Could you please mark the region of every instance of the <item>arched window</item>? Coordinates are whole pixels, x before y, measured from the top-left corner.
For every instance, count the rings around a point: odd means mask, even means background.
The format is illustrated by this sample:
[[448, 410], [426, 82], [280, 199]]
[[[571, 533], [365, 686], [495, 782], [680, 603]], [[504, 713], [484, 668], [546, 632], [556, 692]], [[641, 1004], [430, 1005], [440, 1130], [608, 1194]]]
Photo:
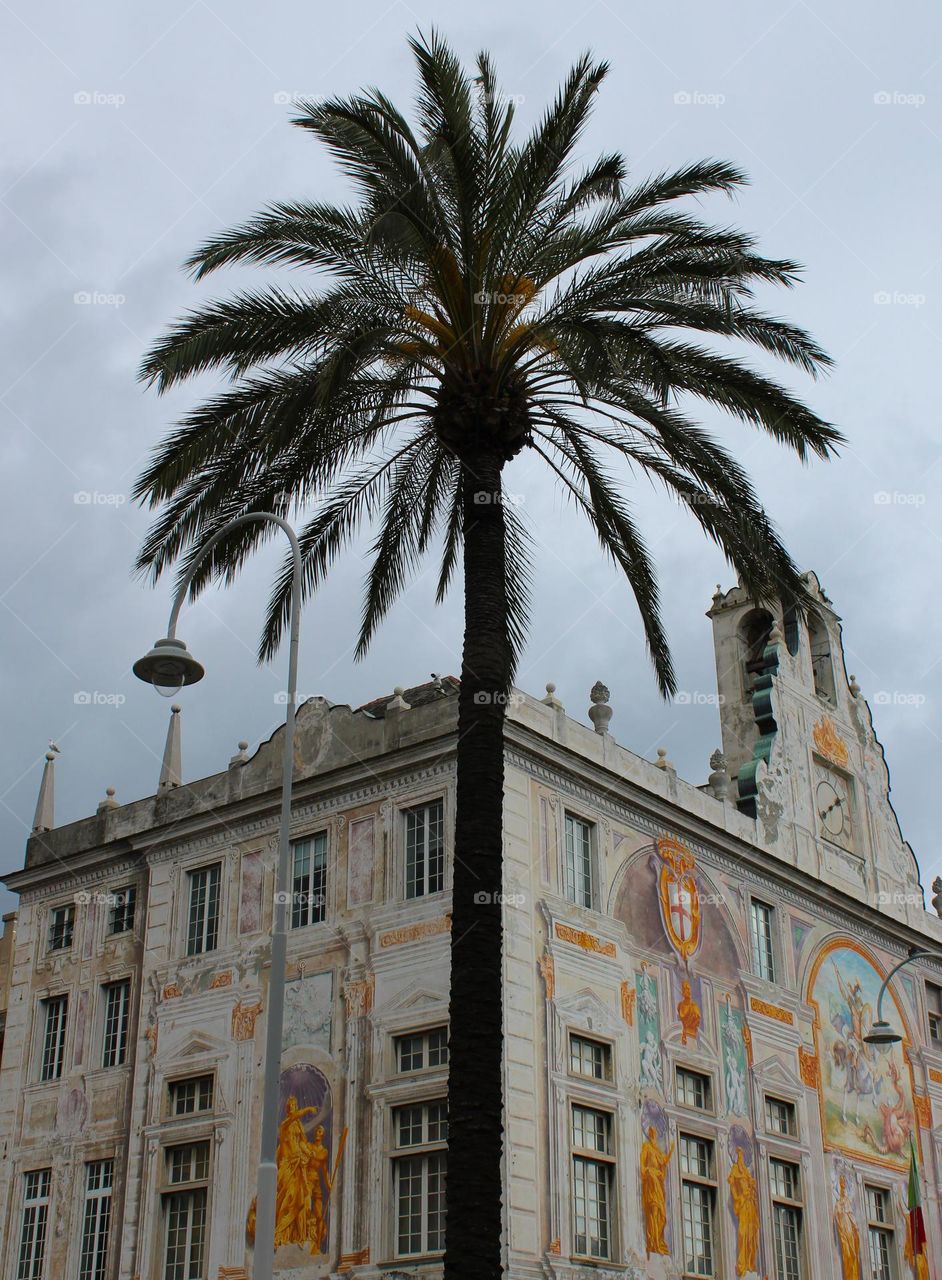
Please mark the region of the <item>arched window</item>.
[[814, 687], [816, 694], [832, 703], [835, 703], [835, 689], [831, 653], [830, 640], [826, 626], [820, 616], [814, 612], [808, 614], [808, 628]]
[[755, 676], [765, 671], [769, 665], [765, 654], [774, 620], [768, 610], [756, 609], [745, 615], [740, 624], [739, 631], [744, 670], [746, 691], [750, 690]]
[[785, 609], [783, 617], [783, 632], [786, 646], [790, 655], [794, 657], [798, 652], [800, 644], [800, 624], [796, 607], [791, 605]]

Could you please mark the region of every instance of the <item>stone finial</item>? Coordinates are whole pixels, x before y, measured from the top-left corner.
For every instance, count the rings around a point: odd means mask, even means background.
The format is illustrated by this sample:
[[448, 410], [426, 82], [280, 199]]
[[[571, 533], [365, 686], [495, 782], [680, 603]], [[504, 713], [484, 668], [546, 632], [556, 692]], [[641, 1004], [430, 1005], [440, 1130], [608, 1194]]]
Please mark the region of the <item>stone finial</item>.
[[562, 703], [556, 696], [556, 684], [552, 682], [547, 682], [545, 687], [546, 691], [546, 696], [541, 700], [543, 704], [547, 705], [555, 709], [562, 709]]
[[158, 783], [158, 794], [181, 786], [182, 760], [181, 727], [180, 717], [181, 707], [174, 703], [171, 707], [171, 714]]
[[854, 674], [851, 674], [849, 680], [849, 688], [851, 695], [855, 698], [860, 694], [860, 687]]
[[667, 757], [667, 747], [657, 747], [657, 758], [655, 762], [656, 767], [666, 771], [676, 772], [675, 766]]
[[588, 715], [593, 724], [596, 733], [603, 735], [608, 733], [608, 727], [613, 715], [613, 709], [608, 703], [610, 696], [610, 690], [600, 681], [596, 681], [590, 692], [591, 705], [588, 711]]
[[712, 597], [712, 604], [715, 609], [724, 599], [724, 594], [721, 583], [716, 583], [716, 589]]
[[727, 761], [723, 751], [717, 748], [710, 757], [711, 772], [708, 779], [708, 790], [715, 798], [722, 801], [728, 799], [730, 788], [730, 780]]
[[239, 767], [248, 761], [248, 742], [243, 740], [238, 742], [238, 752], [230, 759], [229, 768]]
[[391, 711], [405, 711], [411, 709], [409, 704], [404, 700], [403, 696], [404, 690], [402, 686], [396, 686], [394, 689], [394, 696], [386, 706], [387, 713]]
[[97, 813], [101, 814], [119, 806], [119, 803], [115, 797], [115, 787], [110, 786], [106, 788], [106, 794], [104, 799], [100, 801], [97, 807]]
[[52, 830], [54, 826], [54, 766], [56, 751], [50, 750], [45, 755], [45, 760], [32, 831], [36, 834]]
[[942, 877], [936, 877], [932, 883], [933, 896], [931, 900], [931, 904], [939, 917], [942, 917]]
[[784, 635], [782, 630], [778, 621], [774, 621], [768, 636], [768, 646], [780, 646], [784, 644]]

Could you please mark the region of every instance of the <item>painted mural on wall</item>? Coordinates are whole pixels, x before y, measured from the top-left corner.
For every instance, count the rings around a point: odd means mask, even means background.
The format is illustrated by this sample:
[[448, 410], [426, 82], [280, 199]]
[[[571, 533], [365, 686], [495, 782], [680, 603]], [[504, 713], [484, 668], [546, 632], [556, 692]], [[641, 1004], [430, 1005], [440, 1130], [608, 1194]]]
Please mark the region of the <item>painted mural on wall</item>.
[[670, 1255], [672, 1249], [671, 1230], [668, 1211], [670, 1201], [669, 1172], [674, 1150], [674, 1143], [669, 1141], [669, 1124], [663, 1109], [649, 1099], [643, 1105], [641, 1114], [642, 1138], [639, 1161], [640, 1184], [646, 1253], [650, 1255]]
[[663, 1093], [663, 1070], [661, 1054], [661, 1036], [657, 984], [655, 975], [648, 965], [643, 965], [641, 971], [636, 974], [637, 1007], [640, 1055], [640, 1082], [642, 1087]]
[[755, 1172], [755, 1150], [750, 1132], [742, 1125], [732, 1124], [728, 1138], [728, 1152], [730, 1160], [730, 1169], [727, 1179], [729, 1191], [729, 1207], [734, 1226], [736, 1245], [735, 1273], [738, 1278], [759, 1272], [760, 1228], [759, 1192]]
[[724, 1002], [720, 1007], [720, 1033], [722, 1045], [725, 1115], [748, 1116], [747, 1075], [748, 1064], [744, 1034], [744, 1018], [741, 1011]]
[[696, 865], [693, 855], [682, 842], [671, 837], [664, 836], [657, 839], [656, 848], [660, 863], [658, 874], [658, 896], [661, 919], [670, 944], [686, 964], [697, 949], [700, 939], [701, 911], [699, 894], [694, 874]]
[[286, 983], [283, 1040], [283, 1050], [299, 1045], [321, 1049], [326, 1055], [330, 1050], [330, 1036], [333, 995], [333, 971], [304, 974], [296, 980]]
[[[816, 1007], [818, 1050], [821, 1067], [820, 1102], [825, 1145], [902, 1170], [908, 1166], [909, 1137], [914, 1131], [914, 1111], [911, 1076], [900, 1044], [883, 1051], [864, 1042], [874, 1020], [881, 976], [863, 952], [850, 942], [833, 944], [818, 957], [809, 985], [809, 1001]], [[884, 1004], [884, 1015], [895, 1016], [888, 998]], [[903, 1024], [899, 1007], [894, 1010], [898, 1026]]]
[[861, 1245], [860, 1230], [857, 1220], [857, 1204], [853, 1189], [853, 1178], [839, 1165], [835, 1184], [832, 1188], [833, 1204], [832, 1224], [843, 1280], [861, 1280]]
[[[314, 1256], [326, 1254], [328, 1248], [330, 1203], [346, 1140], [346, 1129], [334, 1148], [334, 1128], [330, 1088], [326, 1077], [312, 1064], [298, 1064], [282, 1072], [279, 1089], [279, 1127], [276, 1159], [277, 1169], [275, 1224], [275, 1247], [299, 1246]], [[256, 1205], [253, 1199], [247, 1223], [247, 1236], [254, 1243]]]

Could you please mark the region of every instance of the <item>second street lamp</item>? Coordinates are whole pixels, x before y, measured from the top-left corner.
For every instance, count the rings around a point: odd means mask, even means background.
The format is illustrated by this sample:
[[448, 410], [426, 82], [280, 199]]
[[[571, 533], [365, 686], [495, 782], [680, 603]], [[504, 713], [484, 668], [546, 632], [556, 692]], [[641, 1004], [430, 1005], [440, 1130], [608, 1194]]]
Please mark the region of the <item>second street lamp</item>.
[[877, 1017], [871, 1028], [870, 1032], [863, 1037], [865, 1043], [882, 1048], [886, 1048], [902, 1041], [903, 1037], [887, 1022], [883, 1019], [882, 1010], [883, 999], [891, 979], [903, 967], [921, 958], [933, 957], [940, 958], [938, 952], [911, 947], [909, 954], [889, 971], [880, 988], [877, 1004]]
[[237, 526], [253, 522], [276, 524], [290, 540], [293, 563], [286, 718], [285, 716], [279, 844], [271, 940], [261, 1140], [257, 1180], [256, 1219], [253, 1280], [271, 1280], [273, 1273], [277, 1175], [276, 1166], [279, 1086], [284, 1012], [286, 952], [286, 908], [289, 897], [289, 869], [291, 794], [293, 772], [302, 571], [301, 555], [296, 533], [286, 521], [271, 513], [257, 512], [235, 518], [218, 531], [201, 550], [178, 588], [171, 611], [167, 636], [156, 642], [153, 648], [133, 665], [134, 674], [166, 696], [173, 696], [181, 687], [198, 682], [204, 676], [204, 668], [187, 650], [186, 645], [175, 636], [178, 617], [196, 572], [214, 546]]

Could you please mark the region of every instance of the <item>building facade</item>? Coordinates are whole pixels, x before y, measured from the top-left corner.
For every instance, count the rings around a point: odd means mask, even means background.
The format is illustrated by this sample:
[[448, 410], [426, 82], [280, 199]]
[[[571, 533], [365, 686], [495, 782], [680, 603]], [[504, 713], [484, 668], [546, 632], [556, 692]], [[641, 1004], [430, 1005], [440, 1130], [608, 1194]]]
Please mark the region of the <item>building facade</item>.
[[[882, 1011], [902, 1040], [880, 1051], [866, 1042], [883, 977], [914, 948], [942, 951], [942, 919], [926, 910], [917, 865], [890, 806], [888, 773], [865, 699], [844, 668], [839, 621], [813, 576], [816, 609], [805, 620], [756, 610], [739, 587], [713, 597], [722, 745], [702, 786], [681, 781], [662, 750], [654, 763], [627, 751], [612, 737], [607, 689], [592, 688], [587, 726], [566, 714], [550, 685], [543, 699], [515, 693], [508, 711], [505, 758], [505, 1241], [510, 1280], [717, 1277], [842, 1280], [942, 1277], [942, 958], [911, 962], [890, 983]], [[251, 755], [242, 746], [225, 771], [186, 786], [166, 767], [156, 796], [121, 807], [110, 794], [93, 817], [58, 829], [42, 803], [24, 867], [4, 879], [20, 895], [0, 1078], [0, 1280], [236, 1280], [250, 1275], [280, 773], [280, 730]], [[277, 1267], [304, 1280], [344, 1275], [371, 1280], [440, 1275], [445, 1226], [450, 855], [454, 823], [455, 680], [440, 679], [355, 710], [314, 698], [299, 708], [279, 1158]], [[911, 1149], [916, 1155], [929, 1243], [914, 1254], [905, 1211]], [[167, 761], [179, 761], [179, 716], [173, 713]]]

